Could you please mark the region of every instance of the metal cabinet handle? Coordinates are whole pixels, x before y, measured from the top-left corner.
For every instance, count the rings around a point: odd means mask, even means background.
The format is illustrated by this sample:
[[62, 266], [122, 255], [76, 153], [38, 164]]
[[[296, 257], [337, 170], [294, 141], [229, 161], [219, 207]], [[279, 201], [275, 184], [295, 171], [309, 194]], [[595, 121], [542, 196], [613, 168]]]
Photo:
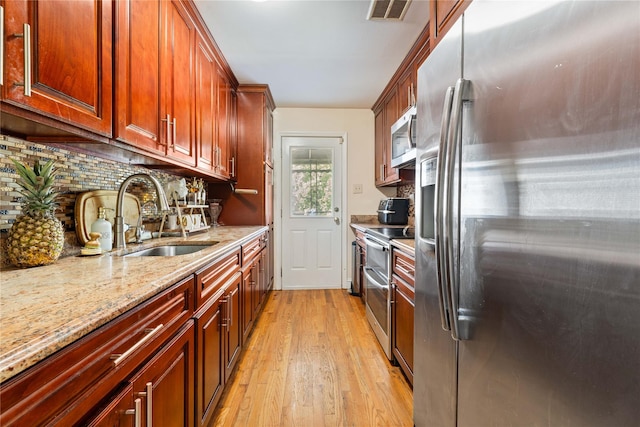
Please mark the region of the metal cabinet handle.
[[25, 96], [31, 96], [31, 32], [30, 25], [25, 23], [23, 27], [24, 27], [24, 35], [23, 39], [24, 43], [24, 92]]
[[24, 86], [24, 96], [31, 96], [31, 32], [29, 23], [23, 23], [23, 33], [19, 34], [19, 33], [12, 35], [15, 37], [23, 37], [24, 68], [24, 82], [20, 83], [16, 82], [15, 86]]
[[134, 401], [135, 406], [134, 409], [129, 409], [125, 411], [125, 415], [134, 415], [134, 427], [141, 427], [142, 422], [141, 415], [142, 409], [141, 400], [142, 399], [138, 398]]
[[171, 138], [170, 125], [171, 127], [171, 118], [170, 114], [166, 114], [166, 118], [161, 119], [162, 122], [166, 122], [167, 127], [166, 130], [166, 140], [164, 143], [160, 141], [158, 143], [159, 145], [168, 146]]
[[230, 176], [235, 176], [235, 157], [233, 157], [229, 160], [231, 168]]
[[153, 417], [152, 418], [153, 410], [153, 382], [147, 382], [145, 386], [145, 392], [139, 392], [137, 396], [146, 397], [147, 407], [146, 415], [147, 420], [146, 421], [147, 427], [152, 427]]
[[227, 298], [229, 310], [228, 319], [228, 330], [233, 324], [233, 300], [232, 295], [229, 295]]
[[0, 86], [4, 85], [3, 70], [4, 72], [4, 39], [5, 41], [4, 32], [4, 8], [0, 5]]
[[160, 324], [154, 328], [150, 330], [146, 330], [147, 334], [122, 354], [112, 354], [110, 359], [113, 359], [113, 363], [114, 367], [118, 366], [121, 363], [130, 355], [143, 345], [150, 340], [163, 328], [163, 324]]
[[177, 120], [174, 116], [172, 124], [173, 128], [173, 137], [171, 141], [170, 147], [175, 151], [175, 145], [177, 137]]
[[451, 329], [450, 321], [448, 289], [446, 285], [448, 278], [445, 261], [444, 238], [445, 233], [443, 211], [444, 196], [446, 191], [445, 184], [447, 180], [445, 175], [446, 171], [446, 153], [447, 131], [449, 127], [453, 97], [454, 86], [447, 88], [444, 101], [441, 123], [439, 147], [437, 162], [437, 180], [435, 186], [435, 242], [436, 260], [438, 267], [438, 273], [437, 277], [438, 285], [438, 294], [442, 329], [449, 332]]

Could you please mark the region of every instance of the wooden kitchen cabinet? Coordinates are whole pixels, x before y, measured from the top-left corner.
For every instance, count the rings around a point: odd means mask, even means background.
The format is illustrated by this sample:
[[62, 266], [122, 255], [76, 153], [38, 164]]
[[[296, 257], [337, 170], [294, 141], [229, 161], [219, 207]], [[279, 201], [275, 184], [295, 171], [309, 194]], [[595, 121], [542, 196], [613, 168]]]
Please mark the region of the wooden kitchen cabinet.
[[164, 155], [168, 123], [162, 123], [161, 94], [161, 21], [162, 2], [155, 0], [149, 1], [121, 0], [116, 3], [115, 41], [115, 120], [114, 137], [121, 141], [157, 154]]
[[[179, 331], [189, 323], [194, 309], [194, 280], [192, 275], [123, 314], [27, 370], [4, 382], [0, 388], [1, 403], [0, 426], [13, 426], [55, 424], [62, 425], [84, 425], [94, 418], [111, 417], [104, 414], [105, 406], [118, 408], [129, 405], [130, 401], [111, 404], [123, 385], [131, 382], [142, 371], [140, 366], [162, 363], [166, 359], [158, 360], [157, 353], [167, 343], [180, 335]], [[177, 389], [174, 395], [175, 400], [162, 403], [170, 408], [181, 406], [188, 396], [182, 394], [182, 389]], [[168, 395], [163, 391], [156, 394], [159, 399]], [[193, 357], [186, 362], [193, 370]], [[185, 371], [186, 379], [193, 379], [193, 375]], [[138, 392], [136, 383], [133, 391]], [[185, 353], [181, 358], [190, 356]], [[186, 369], [184, 364], [180, 369]]]
[[392, 310], [391, 314], [392, 334], [392, 352], [400, 367], [411, 384], [413, 384], [414, 329], [415, 273], [415, 259], [414, 255], [393, 247], [392, 256]]
[[430, 2], [431, 38], [431, 50], [435, 47], [439, 41], [446, 33], [461, 15], [471, 2], [471, 0], [435, 0]]
[[196, 115], [196, 144], [198, 156], [197, 167], [223, 179], [231, 178], [232, 170], [235, 165], [232, 130], [233, 111], [235, 99], [233, 95], [233, 85], [223, 68], [219, 65], [207, 39], [198, 33], [196, 39], [195, 67], [196, 81], [195, 101]]
[[195, 146], [193, 90], [194, 74], [191, 64], [195, 49], [195, 26], [183, 4], [180, 0], [166, 1], [153, 0], [147, 1], [124, 0], [115, 3], [117, 8], [115, 29], [116, 37], [116, 66], [115, 70], [116, 116], [115, 137], [123, 142], [156, 154], [168, 157], [190, 166], [196, 166]]
[[207, 426], [210, 420], [226, 383], [239, 357], [242, 343], [241, 318], [241, 306], [240, 299], [242, 283], [242, 277], [240, 273], [240, 250], [236, 249], [196, 273], [196, 288], [200, 290], [199, 308], [194, 316], [196, 324], [196, 425]]
[[397, 185], [411, 178], [413, 175], [406, 170], [401, 170], [391, 167], [391, 127], [400, 116], [398, 105], [398, 94], [397, 90], [393, 90], [375, 112], [375, 119], [374, 123], [375, 129], [375, 180], [376, 186], [382, 186]]
[[154, 354], [153, 358], [139, 370], [129, 382], [123, 392], [116, 395], [96, 417], [88, 422], [88, 426], [137, 426], [136, 417], [138, 417], [141, 426], [171, 427], [193, 425], [193, 404], [194, 392], [193, 388], [194, 334], [193, 321], [188, 321], [174, 337], [167, 344]]
[[195, 25], [183, 2], [179, 0], [161, 1], [163, 8], [163, 21], [161, 51], [161, 62], [162, 66], [160, 74], [163, 87], [161, 94], [161, 119], [170, 130], [166, 132], [165, 146], [166, 150], [166, 156], [190, 166], [196, 166], [194, 119], [194, 70], [192, 66], [195, 43]]
[[242, 292], [243, 316], [242, 320], [243, 342], [245, 342], [249, 335], [260, 310], [262, 301], [262, 294], [261, 290], [264, 277], [261, 273], [263, 268], [262, 252], [264, 248], [265, 241], [264, 234], [242, 246]]
[[209, 186], [209, 193], [222, 200], [223, 209], [219, 221], [226, 225], [271, 225], [273, 221], [273, 183], [272, 150], [273, 114], [275, 106], [268, 85], [240, 85], [236, 93], [237, 103], [235, 107], [237, 132], [236, 136], [235, 179], [234, 189], [255, 191], [255, 195], [249, 192], [241, 192], [235, 193], [228, 184], [213, 184]]
[[[12, 0], [4, 2], [4, 33], [1, 40], [4, 45], [4, 80], [1, 97], [4, 110], [19, 115], [23, 112], [32, 112], [109, 137], [112, 133], [112, 1], [41, 1]], [[29, 25], [26, 35], [31, 37], [25, 38], [25, 24]], [[25, 60], [25, 43], [27, 50]]]

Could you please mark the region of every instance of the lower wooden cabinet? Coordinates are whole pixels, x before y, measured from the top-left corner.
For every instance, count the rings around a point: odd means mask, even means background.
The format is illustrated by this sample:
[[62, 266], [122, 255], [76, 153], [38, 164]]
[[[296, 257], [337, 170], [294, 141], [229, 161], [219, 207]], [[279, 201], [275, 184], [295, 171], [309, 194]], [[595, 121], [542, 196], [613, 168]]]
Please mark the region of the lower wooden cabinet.
[[39, 363], [2, 384], [0, 391], [2, 410], [0, 414], [0, 426], [11, 426], [62, 425], [66, 426], [83, 425], [100, 410], [105, 401], [110, 401], [115, 390], [131, 380], [150, 359], [173, 338], [192, 317], [194, 305], [194, 279], [192, 275], [144, 302]]
[[158, 351], [150, 361], [139, 370], [126, 386], [88, 425], [93, 426], [142, 426], [169, 427], [193, 425], [193, 403], [194, 395], [193, 386], [194, 336], [194, 323], [190, 320], [181, 329], [164, 347]]
[[414, 256], [404, 252], [394, 247], [392, 254], [392, 278], [391, 282], [392, 288], [392, 322], [392, 350], [394, 357], [410, 383], [413, 384], [414, 329], [415, 293], [415, 263]]
[[266, 232], [222, 255], [194, 273], [27, 370], [0, 385], [0, 426], [62, 425], [67, 426], [206, 426], [211, 420], [220, 396], [240, 357], [245, 339], [251, 331], [269, 290], [267, 261], [269, 257]]
[[236, 272], [227, 283], [222, 284], [218, 293], [211, 298], [194, 316], [196, 324], [196, 409], [197, 425], [204, 426], [208, 425], [225, 385], [240, 354], [242, 338], [240, 323], [240, 294], [242, 281], [240, 272]]

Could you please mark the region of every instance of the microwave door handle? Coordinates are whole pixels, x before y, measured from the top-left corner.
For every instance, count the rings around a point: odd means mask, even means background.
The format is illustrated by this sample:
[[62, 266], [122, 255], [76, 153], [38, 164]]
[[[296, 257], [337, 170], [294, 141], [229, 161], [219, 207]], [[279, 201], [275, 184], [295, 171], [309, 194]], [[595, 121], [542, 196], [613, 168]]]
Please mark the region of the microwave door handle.
[[457, 341], [463, 339], [460, 330], [458, 318], [459, 300], [458, 301], [459, 278], [459, 267], [457, 269], [454, 244], [454, 220], [453, 209], [456, 204], [453, 198], [453, 181], [458, 145], [460, 139], [462, 115], [462, 107], [468, 86], [468, 81], [461, 78], [456, 83], [453, 102], [452, 112], [447, 141], [447, 179], [445, 209], [445, 226], [447, 230], [445, 236], [445, 245], [447, 268], [449, 278], [448, 282], [450, 307], [451, 313], [451, 334], [453, 339]]
[[443, 211], [446, 191], [445, 184], [448, 180], [446, 174], [447, 170], [445, 166], [446, 162], [446, 149], [447, 135], [450, 122], [454, 87], [450, 86], [446, 90], [442, 114], [438, 155], [436, 168], [435, 201], [434, 205], [435, 233], [435, 246], [437, 266], [437, 274], [439, 305], [442, 330], [451, 331], [450, 318], [451, 317], [447, 283], [448, 279], [445, 257], [444, 242], [445, 231]]
[[409, 148], [412, 148], [414, 146], [412, 142], [413, 140], [412, 130], [413, 128], [413, 124], [416, 119], [416, 115], [412, 115], [409, 121], [408, 126], [408, 142]]

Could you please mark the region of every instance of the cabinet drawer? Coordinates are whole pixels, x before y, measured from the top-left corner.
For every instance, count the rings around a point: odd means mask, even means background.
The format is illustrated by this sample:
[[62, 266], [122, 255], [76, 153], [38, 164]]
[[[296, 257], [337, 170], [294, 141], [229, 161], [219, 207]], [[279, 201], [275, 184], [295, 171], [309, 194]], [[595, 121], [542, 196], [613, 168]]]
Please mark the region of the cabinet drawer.
[[204, 304], [210, 297], [214, 295], [221, 285], [227, 281], [231, 276], [240, 271], [241, 261], [241, 256], [240, 247], [230, 253], [223, 256], [202, 269], [196, 272], [196, 290], [195, 294], [196, 300], [196, 310]]
[[401, 251], [394, 248], [393, 252], [392, 261], [392, 267], [393, 273], [401, 277], [405, 281], [412, 287], [416, 286], [415, 285], [415, 261], [414, 257], [406, 253]]
[[402, 278], [396, 274], [392, 274], [392, 283], [395, 284], [399, 292], [406, 296], [412, 303], [415, 299], [415, 290], [413, 286], [409, 284]]
[[264, 235], [261, 236], [253, 240], [246, 244], [242, 245], [242, 266], [246, 266], [251, 263], [254, 258], [259, 254], [262, 249], [264, 245]]
[[194, 307], [194, 277], [190, 276], [184, 280], [144, 302], [3, 384], [0, 390], [2, 409], [0, 416], [0, 426], [21, 425], [38, 425], [52, 423], [64, 425], [75, 425], [118, 385], [128, 378], [135, 369], [152, 356], [157, 348], [174, 334], [191, 317]]

